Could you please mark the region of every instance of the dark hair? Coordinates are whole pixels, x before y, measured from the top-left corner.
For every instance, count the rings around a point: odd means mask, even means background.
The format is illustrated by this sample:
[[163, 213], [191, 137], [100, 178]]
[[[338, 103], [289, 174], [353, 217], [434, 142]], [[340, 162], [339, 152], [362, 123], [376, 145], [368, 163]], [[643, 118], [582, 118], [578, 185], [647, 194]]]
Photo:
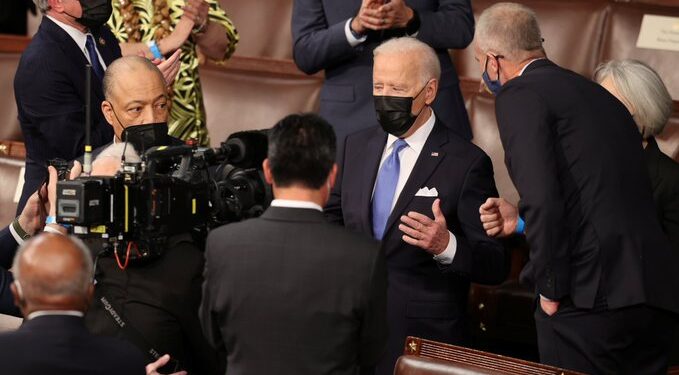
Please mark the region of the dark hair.
[[288, 115], [277, 123], [270, 131], [268, 137], [268, 157], [274, 181], [279, 187], [286, 187], [297, 185], [312, 189], [320, 189], [326, 181], [334, 163], [336, 150], [336, 138], [333, 128], [328, 122], [318, 115], [308, 113]]

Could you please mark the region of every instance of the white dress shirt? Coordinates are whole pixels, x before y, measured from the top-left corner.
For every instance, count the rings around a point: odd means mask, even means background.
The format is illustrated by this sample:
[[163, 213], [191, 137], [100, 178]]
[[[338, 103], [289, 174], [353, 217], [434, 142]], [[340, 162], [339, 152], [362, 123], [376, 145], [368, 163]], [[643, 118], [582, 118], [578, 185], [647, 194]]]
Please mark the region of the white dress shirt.
[[[84, 33], [74, 27], [57, 20], [51, 16], [47, 15], [47, 17], [54, 22], [68, 34], [76, 43], [90, 64], [91, 64], [90, 58], [86, 48], [87, 35], [92, 35], [91, 33]], [[97, 42], [93, 35], [93, 37], [95, 44], [95, 48], [100, 63], [105, 72], [107, 67], [96, 46]]]
[[275, 207], [295, 208], [314, 209], [323, 212], [323, 208], [319, 205], [315, 203], [308, 201], [279, 199], [275, 199], [271, 202], [270, 206]]
[[[436, 119], [433, 109], [428, 120], [416, 131], [409, 137], [404, 139], [409, 146], [402, 148], [399, 153], [400, 167], [399, 176], [395, 191], [394, 199], [392, 201], [391, 209], [392, 211], [410, 175], [421, 152], [434, 126]], [[435, 260], [442, 264], [451, 264], [455, 256], [457, 243], [454, 235], [449, 231], [450, 238], [447, 248], [441, 253], [434, 256]], [[398, 137], [389, 134], [385, 146], [380, 163], [380, 168], [389, 156]], [[375, 187], [373, 185], [373, 196]]]

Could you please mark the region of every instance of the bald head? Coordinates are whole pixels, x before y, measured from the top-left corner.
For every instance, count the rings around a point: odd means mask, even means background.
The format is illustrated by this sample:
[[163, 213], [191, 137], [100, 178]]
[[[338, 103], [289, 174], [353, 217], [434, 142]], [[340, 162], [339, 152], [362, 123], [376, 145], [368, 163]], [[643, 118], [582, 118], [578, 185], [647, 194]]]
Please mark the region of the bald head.
[[110, 100], [115, 91], [116, 82], [130, 78], [135, 79], [142, 78], [146, 80], [156, 80], [159, 84], [164, 85], [165, 81], [163, 76], [159, 69], [148, 59], [140, 56], [126, 56], [117, 59], [107, 67], [103, 80], [103, 89], [106, 100]]
[[76, 310], [83, 311], [87, 309], [93, 288], [92, 281], [93, 266], [90, 253], [81, 241], [75, 238], [51, 233], [43, 233], [26, 242], [19, 250], [14, 260], [13, 267], [15, 282], [12, 288], [15, 295], [15, 300], [26, 317], [32, 311], [43, 310]]

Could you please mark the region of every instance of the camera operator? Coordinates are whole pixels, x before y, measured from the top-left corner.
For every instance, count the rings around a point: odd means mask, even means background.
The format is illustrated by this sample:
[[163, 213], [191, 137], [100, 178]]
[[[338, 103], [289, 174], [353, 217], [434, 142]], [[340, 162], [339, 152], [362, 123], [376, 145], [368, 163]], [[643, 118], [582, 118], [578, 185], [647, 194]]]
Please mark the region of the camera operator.
[[[198, 374], [219, 373], [216, 354], [202, 335], [197, 313], [201, 295], [202, 274], [204, 263], [202, 252], [194, 245], [189, 233], [171, 235], [161, 256], [142, 264], [125, 264], [112, 255], [98, 256], [95, 277], [96, 281], [95, 296], [85, 319], [86, 326], [92, 333], [122, 338], [130, 341], [145, 353], [156, 352], [148, 358], [155, 361], [158, 353], [169, 353], [172, 358], [167, 366], [161, 369], [165, 372], [183, 370]], [[126, 162], [136, 163], [141, 160], [132, 147], [118, 142], [101, 151], [92, 165], [92, 176], [113, 176], [120, 168], [124, 149]], [[102, 240], [85, 240], [93, 255], [98, 255], [103, 247]], [[50, 187], [50, 201], [56, 201], [56, 187]], [[49, 167], [50, 179], [56, 179], [56, 169]], [[50, 216], [56, 215], [56, 208], [51, 207]], [[126, 327], [120, 327], [121, 320]]]
[[[127, 140], [138, 152], [143, 153], [153, 146], [166, 145], [180, 145], [184, 143], [180, 140], [168, 135], [169, 99], [163, 75], [154, 64], [147, 59], [139, 56], [125, 56], [114, 61], [107, 69], [103, 79], [103, 88], [105, 99], [101, 104], [101, 110], [106, 120], [112, 127], [114, 131], [114, 138], [111, 143], [116, 143]], [[93, 157], [108, 146], [107, 144], [94, 151]]]

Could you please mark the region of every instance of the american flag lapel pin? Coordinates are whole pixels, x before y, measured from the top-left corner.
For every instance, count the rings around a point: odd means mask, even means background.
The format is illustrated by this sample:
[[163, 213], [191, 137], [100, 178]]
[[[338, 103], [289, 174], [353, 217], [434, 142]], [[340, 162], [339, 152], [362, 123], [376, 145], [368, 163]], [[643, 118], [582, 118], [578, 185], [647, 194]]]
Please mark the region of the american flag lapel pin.
[[99, 37], [98, 41], [101, 46], [105, 46], [106, 42], [104, 38], [103, 37]]
[[439, 153], [437, 152], [432, 152], [431, 155], [433, 157], [438, 157], [439, 155]]

